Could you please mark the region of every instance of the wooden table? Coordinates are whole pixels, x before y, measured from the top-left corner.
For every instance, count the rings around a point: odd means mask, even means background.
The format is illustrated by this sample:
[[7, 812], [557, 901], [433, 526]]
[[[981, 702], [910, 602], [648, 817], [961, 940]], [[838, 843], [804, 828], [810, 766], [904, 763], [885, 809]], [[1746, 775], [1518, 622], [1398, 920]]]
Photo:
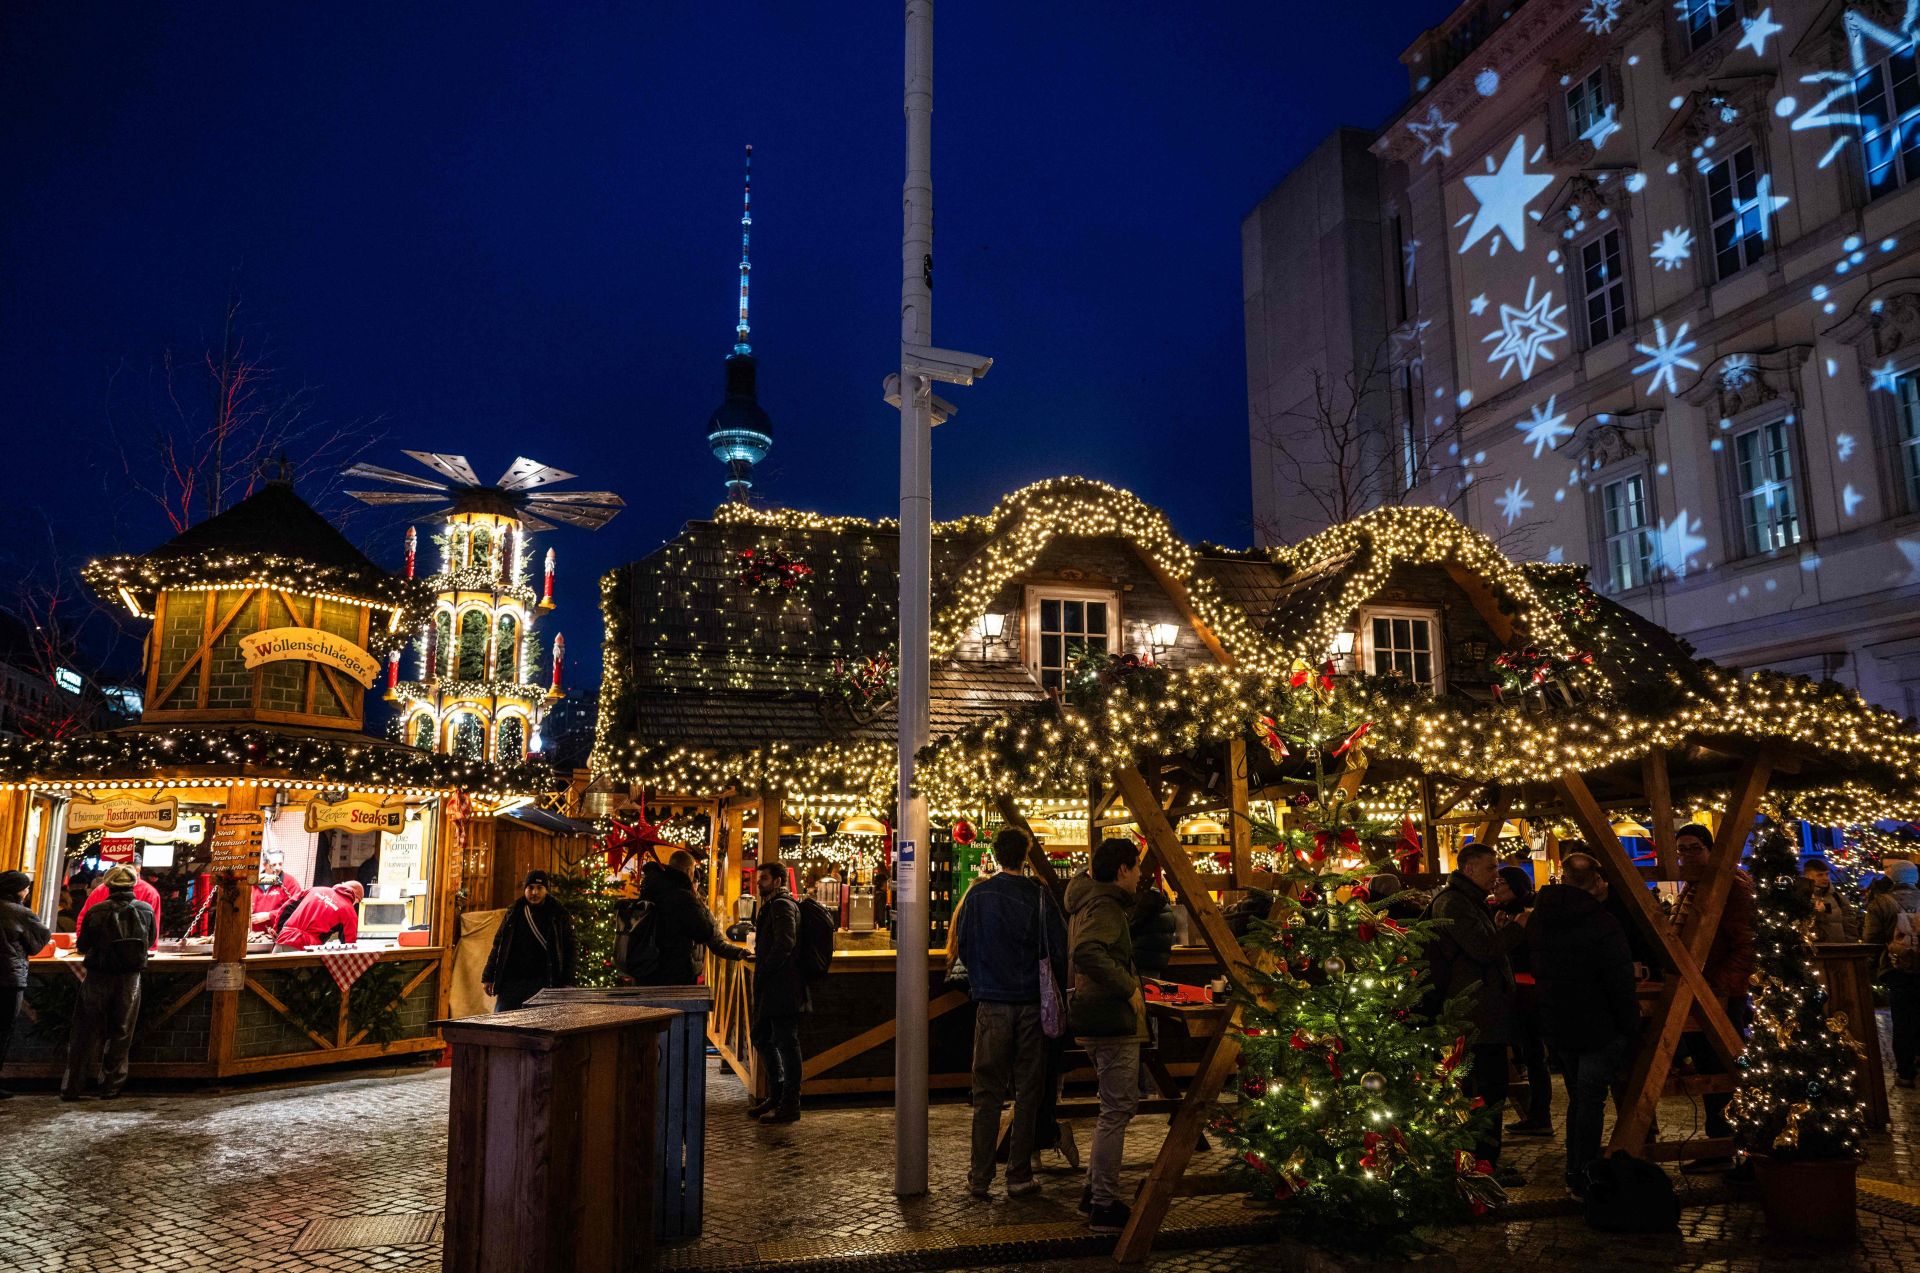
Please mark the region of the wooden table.
[[449, 1273], [517, 1273], [531, 1269], [588, 1269], [640, 1273], [654, 1267], [654, 1207], [629, 1196], [637, 1182], [644, 1200], [653, 1188], [659, 1035], [680, 1015], [670, 1008], [565, 1002], [436, 1023], [453, 1049], [443, 1267]]

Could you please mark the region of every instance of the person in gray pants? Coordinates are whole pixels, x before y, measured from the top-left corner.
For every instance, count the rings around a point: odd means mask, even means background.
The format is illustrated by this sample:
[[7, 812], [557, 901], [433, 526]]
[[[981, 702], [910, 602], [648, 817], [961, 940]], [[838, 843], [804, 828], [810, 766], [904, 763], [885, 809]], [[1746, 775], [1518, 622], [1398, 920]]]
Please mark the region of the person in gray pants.
[[89, 911], [76, 937], [76, 947], [83, 955], [86, 974], [71, 1026], [66, 1070], [62, 1081], [61, 1100], [74, 1101], [88, 1096], [97, 1078], [99, 1099], [116, 1098], [126, 1081], [134, 1027], [139, 1011], [141, 978], [157, 928], [152, 907], [134, 897], [135, 871], [120, 865], [107, 874], [108, 899]]

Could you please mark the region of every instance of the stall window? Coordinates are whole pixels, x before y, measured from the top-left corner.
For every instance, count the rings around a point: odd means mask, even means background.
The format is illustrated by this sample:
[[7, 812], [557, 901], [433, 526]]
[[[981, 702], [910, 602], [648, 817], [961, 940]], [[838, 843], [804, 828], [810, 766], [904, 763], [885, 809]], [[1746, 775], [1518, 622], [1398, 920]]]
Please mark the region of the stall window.
[[1106, 653], [1111, 649], [1116, 605], [1111, 593], [1074, 592], [1057, 594], [1035, 594], [1031, 607], [1035, 638], [1031, 665], [1043, 688], [1060, 689], [1077, 655], [1084, 653]]
[[[434, 617], [433, 640], [432, 677], [448, 677], [453, 671], [452, 658], [452, 615], [445, 611], [439, 611]], [[432, 679], [424, 673], [422, 679]]]
[[1799, 543], [1802, 535], [1794, 488], [1791, 425], [1782, 418], [1736, 434], [1734, 441], [1735, 476], [1746, 552], [1758, 555]]
[[491, 531], [485, 527], [477, 526], [471, 531], [469, 566], [474, 569], [484, 570], [492, 574], [494, 541]]
[[1636, 473], [1605, 484], [1602, 488], [1602, 517], [1608, 577], [1608, 591], [1617, 593], [1643, 586], [1650, 580], [1652, 561], [1653, 539], [1649, 523], [1644, 474]]
[[1758, 261], [1765, 252], [1768, 235], [1767, 215], [1759, 188], [1762, 176], [1753, 146], [1747, 145], [1707, 171], [1708, 210], [1716, 277], [1723, 280]]
[[1360, 629], [1360, 666], [1368, 673], [1377, 676], [1398, 676], [1438, 692], [1444, 689], [1443, 661], [1440, 656], [1436, 616], [1430, 611], [1374, 608], [1363, 612]]

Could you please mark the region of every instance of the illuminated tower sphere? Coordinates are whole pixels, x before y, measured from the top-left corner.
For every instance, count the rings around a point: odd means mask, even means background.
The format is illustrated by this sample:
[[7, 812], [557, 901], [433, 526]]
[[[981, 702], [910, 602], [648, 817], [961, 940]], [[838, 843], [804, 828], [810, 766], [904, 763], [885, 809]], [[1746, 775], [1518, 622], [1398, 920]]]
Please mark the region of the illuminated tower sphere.
[[[408, 451], [408, 455], [439, 475], [435, 481], [361, 462], [347, 471], [349, 476], [378, 479], [407, 489], [347, 492], [374, 505], [431, 504], [419, 520], [441, 522], [439, 570], [425, 580], [437, 596], [432, 620], [417, 636], [418, 680], [399, 680], [400, 650], [390, 651], [387, 698], [397, 703], [405, 740], [416, 746], [508, 766], [525, 761], [549, 701], [559, 696], [558, 650], [550, 682], [541, 680], [539, 644], [531, 631], [537, 612], [552, 608], [554, 553], [545, 553], [542, 579], [533, 577], [530, 535], [562, 523], [593, 531], [614, 517], [624, 501], [609, 491], [554, 491], [543, 488], [576, 476], [521, 456], [493, 485], [483, 485], [464, 456]], [[415, 575], [417, 536], [408, 528], [407, 576]]]
[[746, 146], [746, 181], [741, 222], [742, 234], [742, 255], [739, 266], [740, 284], [736, 342], [725, 364], [725, 398], [709, 419], [708, 440], [713, 455], [727, 466], [729, 499], [738, 502], [747, 500], [753, 471], [772, 446], [770, 418], [757, 402], [757, 366], [750, 346], [749, 305], [751, 202], [751, 146]]

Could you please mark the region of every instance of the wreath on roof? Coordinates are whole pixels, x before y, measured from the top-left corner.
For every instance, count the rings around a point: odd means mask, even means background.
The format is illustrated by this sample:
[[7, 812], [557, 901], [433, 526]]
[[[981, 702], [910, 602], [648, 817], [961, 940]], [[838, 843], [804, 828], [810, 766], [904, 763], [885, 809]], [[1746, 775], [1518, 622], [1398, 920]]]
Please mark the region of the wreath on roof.
[[803, 559], [790, 555], [777, 545], [743, 549], [737, 555], [739, 582], [756, 593], [778, 596], [791, 594], [811, 579], [815, 572]]
[[847, 706], [857, 722], [864, 724], [878, 715], [898, 694], [898, 662], [895, 649], [892, 645], [888, 649], [860, 660], [834, 659], [826, 683], [826, 693]]

